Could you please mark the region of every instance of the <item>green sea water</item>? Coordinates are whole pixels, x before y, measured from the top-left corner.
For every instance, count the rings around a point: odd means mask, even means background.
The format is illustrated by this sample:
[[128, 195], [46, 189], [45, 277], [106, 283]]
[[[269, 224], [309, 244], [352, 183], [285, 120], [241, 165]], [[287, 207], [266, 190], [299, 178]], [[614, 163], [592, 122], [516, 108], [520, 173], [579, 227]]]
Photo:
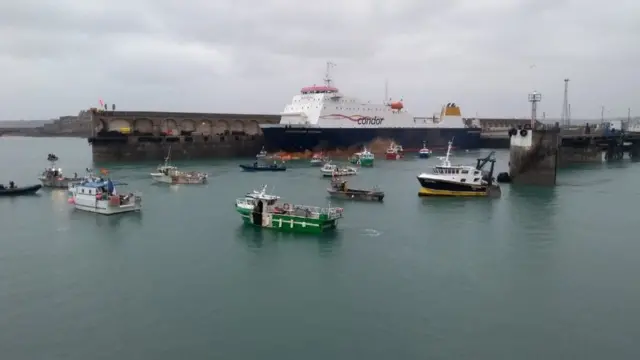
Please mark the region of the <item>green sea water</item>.
[[[234, 199], [266, 183], [287, 202], [325, 206], [328, 181], [304, 162], [293, 163], [286, 173], [241, 173], [238, 165], [246, 160], [177, 163], [184, 169], [207, 171], [212, 176], [206, 186], [163, 186], [151, 184], [149, 174], [158, 164], [91, 164], [91, 149], [83, 139], [0, 138], [1, 183], [32, 184], [47, 164], [46, 155], [53, 152], [60, 157], [58, 164], [68, 175], [91, 166], [109, 168], [113, 178], [128, 183], [125, 189], [143, 192], [143, 213], [111, 217], [73, 211], [64, 191], [42, 190], [38, 196], [0, 199], [0, 353], [3, 359], [154, 359], [564, 359], [638, 359], [640, 307], [640, 237], [638, 233], [640, 164], [628, 162], [584, 166], [560, 172], [556, 188], [504, 186], [501, 199], [418, 199], [417, 175], [439, 162], [435, 159], [380, 160], [349, 181], [353, 187], [380, 186], [386, 193], [384, 203], [330, 202], [346, 211], [337, 233], [318, 236], [284, 234], [245, 227], [234, 209]], [[473, 163], [489, 150], [456, 154], [453, 163]], [[505, 171], [508, 153], [498, 151], [499, 171]]]

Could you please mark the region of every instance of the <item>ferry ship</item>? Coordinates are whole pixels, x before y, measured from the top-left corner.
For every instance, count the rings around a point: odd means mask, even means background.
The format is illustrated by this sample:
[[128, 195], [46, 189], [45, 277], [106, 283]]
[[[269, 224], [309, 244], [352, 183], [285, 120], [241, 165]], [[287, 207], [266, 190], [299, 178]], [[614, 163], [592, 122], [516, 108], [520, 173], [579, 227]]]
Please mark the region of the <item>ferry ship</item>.
[[328, 62], [324, 86], [311, 86], [302, 88], [299, 94], [295, 95], [290, 104], [286, 105], [279, 124], [265, 124], [261, 125], [265, 140], [265, 145], [268, 151], [300, 152], [309, 151], [327, 151], [365, 146], [377, 139], [403, 144], [406, 151], [418, 151], [425, 143], [431, 148], [446, 148], [448, 140], [455, 137], [458, 149], [471, 149], [480, 148], [480, 128], [462, 118], [460, 107], [454, 103], [449, 103], [443, 106], [439, 117], [415, 117], [406, 110], [402, 101], [390, 101], [378, 104], [343, 95], [332, 83], [329, 71], [334, 64]]

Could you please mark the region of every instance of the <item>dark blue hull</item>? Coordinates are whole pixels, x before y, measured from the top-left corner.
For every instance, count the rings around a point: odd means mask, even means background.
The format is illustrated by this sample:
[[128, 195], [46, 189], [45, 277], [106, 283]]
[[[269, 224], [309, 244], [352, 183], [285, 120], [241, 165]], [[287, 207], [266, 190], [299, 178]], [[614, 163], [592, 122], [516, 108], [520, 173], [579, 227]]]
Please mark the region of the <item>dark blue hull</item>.
[[262, 127], [265, 139], [265, 147], [267, 151], [303, 152], [307, 150], [314, 151], [329, 151], [337, 149], [344, 149], [366, 145], [375, 139], [392, 140], [403, 147], [405, 151], [419, 151], [425, 143], [430, 149], [441, 148], [446, 148], [449, 141], [453, 140], [453, 147], [460, 149], [477, 149], [481, 147], [480, 129], [461, 128], [455, 129], [444, 129], [431, 128], [427, 129], [383, 128], [352, 129], [338, 128], [307, 128], [285, 127]]
[[255, 172], [264, 171], [273, 172], [286, 171], [286, 167], [282, 166], [275, 167], [271, 166], [262, 166], [246, 165], [242, 165], [242, 164], [238, 166], [241, 167], [244, 171], [251, 172]]

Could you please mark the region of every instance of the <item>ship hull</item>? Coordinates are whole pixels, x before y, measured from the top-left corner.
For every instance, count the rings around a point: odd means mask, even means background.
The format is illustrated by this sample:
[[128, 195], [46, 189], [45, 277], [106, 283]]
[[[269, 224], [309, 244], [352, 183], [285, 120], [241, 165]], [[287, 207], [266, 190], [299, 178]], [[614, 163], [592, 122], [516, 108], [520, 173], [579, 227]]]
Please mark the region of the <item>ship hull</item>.
[[454, 138], [457, 149], [476, 149], [481, 147], [480, 129], [458, 128], [368, 128], [327, 128], [271, 126], [262, 128], [265, 142], [265, 148], [269, 151], [302, 152], [307, 150], [314, 151], [328, 151], [366, 145], [375, 139], [390, 140], [402, 145], [405, 151], [418, 152], [426, 144], [431, 148], [447, 148], [447, 142]]

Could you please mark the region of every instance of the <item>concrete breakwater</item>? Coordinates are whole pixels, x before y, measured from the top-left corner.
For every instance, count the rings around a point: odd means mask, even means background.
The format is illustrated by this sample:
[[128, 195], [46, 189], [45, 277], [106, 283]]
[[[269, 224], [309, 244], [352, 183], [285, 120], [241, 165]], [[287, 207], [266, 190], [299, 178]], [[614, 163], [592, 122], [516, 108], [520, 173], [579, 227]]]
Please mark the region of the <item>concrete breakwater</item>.
[[88, 140], [92, 147], [93, 160], [97, 162], [161, 160], [171, 151], [171, 157], [175, 159], [198, 159], [253, 156], [262, 148], [263, 140], [260, 124], [270, 124], [279, 123], [280, 115], [236, 114], [224, 114], [157, 112], [103, 111], [91, 108], [93, 131], [92, 135]]

